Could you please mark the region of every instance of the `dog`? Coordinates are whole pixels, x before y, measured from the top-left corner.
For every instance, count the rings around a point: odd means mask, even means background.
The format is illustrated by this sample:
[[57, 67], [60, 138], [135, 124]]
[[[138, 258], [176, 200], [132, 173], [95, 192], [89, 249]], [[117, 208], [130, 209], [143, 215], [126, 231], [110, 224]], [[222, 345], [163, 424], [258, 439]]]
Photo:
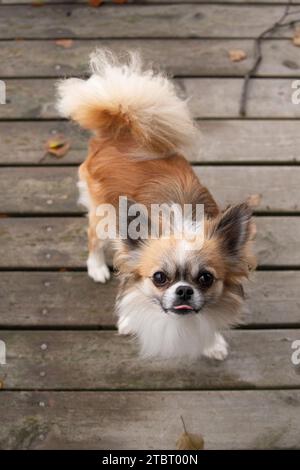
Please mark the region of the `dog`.
[[[203, 233], [199, 237], [194, 223], [194, 238], [182, 236], [132, 237], [128, 232], [120, 238], [120, 221], [118, 228], [118, 237], [114, 240], [115, 262], [120, 278], [120, 285], [116, 305], [119, 334], [134, 335], [139, 344], [141, 355], [148, 357], [195, 359], [202, 355], [221, 360], [227, 356], [228, 348], [220, 330], [238, 323], [244, 302], [243, 283], [255, 265], [255, 259], [251, 251], [253, 228], [252, 210], [245, 202], [221, 210], [206, 187], [201, 184], [186, 159], [194, 145], [198, 145], [197, 130], [189, 111], [187, 101], [179, 97], [174, 84], [164, 74], [145, 69], [138, 54], [130, 52], [123, 62], [107, 51], [97, 50], [91, 57], [91, 76], [86, 80], [74, 78], [64, 79], [58, 83], [58, 109], [61, 115], [71, 119], [94, 134], [89, 144], [88, 156], [79, 169], [80, 202], [88, 208], [88, 238], [89, 254], [87, 262], [88, 275], [97, 282], [107, 282], [111, 275], [106, 263], [104, 249], [107, 242], [97, 236], [97, 227], [100, 219], [96, 208], [109, 204], [117, 211], [127, 228], [132, 217], [120, 213], [119, 198], [127, 196], [130, 207], [137, 203], [148, 210], [152, 204], [175, 205], [181, 209], [186, 203], [194, 207], [200, 204], [204, 206]], [[149, 219], [141, 215], [140, 223], [149, 235]]]

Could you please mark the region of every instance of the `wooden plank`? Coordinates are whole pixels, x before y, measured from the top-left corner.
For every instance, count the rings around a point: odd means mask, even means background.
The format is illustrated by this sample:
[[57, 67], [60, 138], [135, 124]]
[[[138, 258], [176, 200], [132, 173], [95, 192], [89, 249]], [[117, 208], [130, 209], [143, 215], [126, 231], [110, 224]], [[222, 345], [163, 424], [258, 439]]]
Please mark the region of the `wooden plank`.
[[[98, 9], [91, 8], [87, 5], [45, 5], [41, 8], [34, 8], [24, 5], [16, 6], [2, 5], [1, 10], [0, 25], [1, 39], [30, 38], [36, 38], [41, 39], [66, 37], [71, 38], [111, 38], [150, 37], [165, 38], [169, 37], [206, 38], [212, 37], [227, 38], [254, 38], [280, 18], [284, 8], [280, 5], [234, 5], [206, 4], [201, 5], [193, 4], [174, 4], [171, 9], [168, 5], [125, 5], [121, 8], [114, 5], [105, 5]], [[274, 36], [279, 37], [292, 37], [292, 32], [290, 28], [285, 29], [281, 28]], [[297, 10], [296, 6], [290, 10]]]
[[[300, 447], [300, 390], [267, 391], [263, 391], [151, 392], [1, 392], [0, 411], [2, 418], [2, 425], [0, 429], [0, 449], [105, 449], [174, 449], [176, 442], [182, 431], [181, 414], [190, 432], [201, 433], [204, 437], [206, 449], [295, 449]], [[245, 410], [248, 416], [245, 421]]]
[[[147, 63], [152, 63], [173, 75], [180, 76], [242, 76], [252, 67], [254, 49], [253, 40], [244, 40], [240, 39], [232, 40], [215, 39], [205, 40], [165, 40], [162, 47], [161, 40], [128, 39], [130, 40], [91, 40], [81, 41], [75, 40], [70, 47], [66, 48], [57, 45], [55, 40], [41, 41], [2, 41], [0, 49], [1, 77], [55, 77], [87, 74], [88, 68], [88, 59], [90, 54], [97, 47], [104, 47], [118, 53], [123, 53], [129, 50], [139, 50]], [[299, 77], [300, 64], [299, 51], [290, 40], [267, 40], [262, 44], [263, 60], [255, 76], [270, 77]], [[239, 62], [232, 62], [229, 58], [229, 51], [234, 49], [243, 49], [247, 55], [247, 59]]]
[[230, 345], [230, 353], [226, 361], [220, 362], [203, 358], [188, 362], [184, 360], [159, 360], [141, 359], [138, 355], [137, 346], [131, 338], [118, 336], [114, 331], [1, 331], [1, 339], [6, 343], [6, 356], [7, 366], [0, 369], [0, 379], [4, 389], [51, 389], [56, 390], [79, 389], [102, 390], [177, 389], [223, 389], [283, 388], [300, 386], [300, 378], [299, 369], [291, 361], [293, 350], [291, 346], [295, 340], [299, 340], [300, 330], [271, 330], [237, 331], [225, 332]]
[[[30, 164], [49, 165], [47, 164], [63, 165], [71, 163], [81, 163], [87, 155], [87, 149], [88, 135], [81, 131], [78, 126], [72, 125], [71, 123], [62, 121], [50, 122], [14, 122], [13, 126], [10, 122], [0, 122], [0, 133], [1, 137], [0, 144], [0, 164], [10, 165], [19, 164], [23, 165]], [[48, 139], [56, 134], [63, 134], [67, 140], [71, 143], [71, 148], [64, 158], [56, 158], [48, 154], [46, 150]]]
[[[201, 166], [193, 168], [202, 183], [210, 189], [220, 207], [225, 207], [229, 204], [236, 203], [246, 200], [249, 196], [255, 194], [261, 196], [261, 201], [257, 211], [267, 212], [272, 211], [280, 212], [289, 211], [299, 211], [300, 191], [299, 183], [300, 179], [300, 167], [282, 166], [278, 167], [260, 166], [234, 167], [236, 166], [205, 167]], [[40, 213], [53, 214], [61, 212], [72, 214], [85, 213], [85, 208], [77, 204], [78, 194], [76, 183], [78, 179], [77, 168], [64, 167], [52, 168], [41, 167], [31, 168], [2, 168], [0, 175], [0, 212], [12, 214], [25, 213], [29, 214]]]
[[76, 183], [78, 179], [77, 175], [78, 171], [77, 168], [71, 168], [61, 167], [59, 168], [2, 168], [0, 176], [0, 199], [2, 202], [0, 209], [1, 213], [19, 213], [17, 212], [35, 213], [43, 212], [50, 213], [81, 213], [85, 212], [84, 207], [77, 205], [78, 193]]
[[[299, 149], [300, 143], [299, 123], [295, 121], [225, 120], [198, 121], [201, 134], [197, 153], [192, 156], [192, 161], [202, 163], [244, 163], [292, 163], [300, 161]], [[85, 158], [87, 151], [87, 134], [83, 133], [79, 128], [63, 121], [51, 122], [30, 122], [23, 122], [0, 122], [0, 164], [11, 165], [19, 164], [60, 165], [81, 163]], [[45, 146], [48, 139], [56, 133], [63, 134], [71, 143], [71, 148], [64, 158], [58, 159], [46, 153]]]
[[[191, 109], [195, 117], [204, 118], [216, 118], [221, 117], [226, 118], [235, 117], [239, 117], [239, 107], [242, 89], [243, 80], [239, 79], [208, 79], [204, 78], [200, 79], [179, 80], [179, 84], [182, 89], [183, 95], [190, 97]], [[251, 85], [247, 106], [247, 117], [256, 118], [300, 118], [300, 106], [292, 103], [292, 94], [295, 90], [292, 89], [293, 80], [285, 79], [253, 79]]]
[[86, 237], [87, 221], [83, 218], [74, 218], [70, 217], [58, 218], [32, 218], [28, 217], [23, 219], [4, 218], [0, 219], [0, 239], [2, 242], [0, 248], [0, 253], [7, 256], [2, 257], [2, 265], [0, 259], [0, 266], [5, 267], [57, 267], [86, 267], [86, 261], [87, 252], [86, 243]]
[[[114, 278], [106, 285], [95, 283], [83, 272], [0, 272], [0, 294], [1, 298], [0, 311], [0, 327], [70, 327], [113, 327], [117, 324], [114, 312], [115, 299], [117, 291], [118, 279]], [[247, 299], [247, 312], [244, 316], [245, 325], [256, 327], [262, 325], [275, 326], [300, 324], [299, 309], [299, 293], [300, 271], [259, 271], [251, 275], [251, 281], [245, 284]]]
[[[243, 80], [238, 78], [218, 78], [212, 79], [204, 78], [180, 79], [176, 81], [182, 96], [190, 98], [190, 107], [194, 118], [239, 118], [239, 106]], [[56, 79], [10, 79], [5, 81], [7, 86], [7, 104], [0, 107], [0, 119], [56, 119], [60, 116], [55, 108], [55, 98], [56, 94], [55, 87]], [[292, 93], [296, 91], [292, 89], [293, 79], [257, 79], [252, 80], [247, 109], [247, 116], [253, 118], [300, 118], [300, 106], [292, 103]]]
[[[65, 217], [58, 218], [54, 217], [42, 218], [33, 217], [19, 218], [5, 218], [0, 218], [0, 268], [77, 268], [86, 266], [86, 236], [87, 222], [85, 218]], [[255, 248], [259, 262], [261, 266], [287, 266], [291, 267], [300, 265], [299, 237], [300, 231], [300, 218], [294, 217], [258, 217], [256, 221], [258, 233]]]

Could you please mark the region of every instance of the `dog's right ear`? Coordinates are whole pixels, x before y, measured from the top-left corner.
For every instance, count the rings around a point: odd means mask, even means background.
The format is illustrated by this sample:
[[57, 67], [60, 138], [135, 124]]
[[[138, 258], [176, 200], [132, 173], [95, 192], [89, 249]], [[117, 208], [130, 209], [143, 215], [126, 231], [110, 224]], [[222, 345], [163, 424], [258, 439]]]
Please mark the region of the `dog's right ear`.
[[149, 237], [149, 231], [150, 223], [146, 206], [142, 204], [136, 203], [135, 201], [131, 200], [124, 198], [124, 202], [126, 200], [127, 204], [123, 203], [120, 208], [119, 215], [119, 233], [120, 241], [130, 250], [135, 250], [139, 248]]

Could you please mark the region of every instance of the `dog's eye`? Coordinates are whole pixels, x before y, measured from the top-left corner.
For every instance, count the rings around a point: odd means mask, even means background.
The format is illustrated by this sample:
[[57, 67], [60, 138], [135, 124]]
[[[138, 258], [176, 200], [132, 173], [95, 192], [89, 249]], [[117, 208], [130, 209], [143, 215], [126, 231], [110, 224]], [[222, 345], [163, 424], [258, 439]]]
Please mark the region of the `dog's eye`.
[[160, 286], [164, 285], [167, 281], [167, 277], [165, 273], [161, 271], [159, 271], [154, 273], [152, 279], [154, 284], [158, 286]]
[[210, 288], [214, 281], [214, 277], [211, 273], [207, 271], [202, 271], [204, 272], [201, 272], [198, 278], [198, 281], [201, 287], [204, 288]]

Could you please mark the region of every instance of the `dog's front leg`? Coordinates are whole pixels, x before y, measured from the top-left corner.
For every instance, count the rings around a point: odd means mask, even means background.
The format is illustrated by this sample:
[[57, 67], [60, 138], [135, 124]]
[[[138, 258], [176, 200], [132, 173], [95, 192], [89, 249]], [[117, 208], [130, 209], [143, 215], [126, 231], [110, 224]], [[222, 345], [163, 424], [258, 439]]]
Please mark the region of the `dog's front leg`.
[[99, 239], [96, 232], [96, 227], [98, 220], [95, 215], [89, 214], [89, 227], [88, 231], [89, 247], [89, 253], [88, 257], [87, 262], [88, 275], [96, 282], [104, 283], [110, 279], [110, 272], [105, 260], [104, 245], [104, 241]]
[[220, 333], [216, 333], [215, 336], [215, 340], [211, 347], [205, 349], [203, 353], [204, 356], [213, 359], [219, 360], [223, 360], [227, 357], [228, 353], [228, 345], [224, 338]]

